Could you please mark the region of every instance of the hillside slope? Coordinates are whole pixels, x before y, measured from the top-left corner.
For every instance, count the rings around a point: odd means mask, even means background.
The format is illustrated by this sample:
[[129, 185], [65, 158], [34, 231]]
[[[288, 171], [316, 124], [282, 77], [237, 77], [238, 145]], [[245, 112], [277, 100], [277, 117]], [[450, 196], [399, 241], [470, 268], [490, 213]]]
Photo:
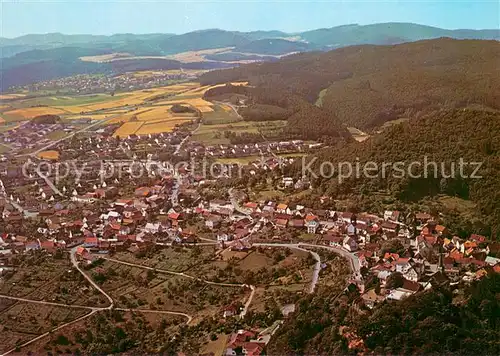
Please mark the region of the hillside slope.
[[202, 84], [210, 84], [240, 80], [247, 80], [253, 85], [267, 89], [285, 91], [298, 95], [313, 103], [317, 100], [320, 91], [324, 90], [322, 97], [322, 107], [336, 115], [344, 124], [367, 130], [379, 127], [387, 121], [415, 116], [419, 112], [424, 112], [441, 108], [464, 107], [475, 104], [500, 110], [500, 67], [497, 62], [500, 57], [500, 43], [496, 41], [464, 40], [455, 40], [447, 38], [435, 39], [389, 46], [377, 46], [367, 45], [342, 48], [325, 53], [304, 53], [287, 57], [277, 62], [249, 65], [225, 71], [208, 73], [201, 77]]
[[[460, 218], [458, 208], [442, 209], [446, 225], [455, 232], [465, 235], [472, 233], [481, 233], [491, 237], [500, 236], [500, 170], [500, 113], [466, 109], [438, 111], [402, 124], [394, 126], [383, 133], [361, 143], [352, 143], [340, 148], [325, 149], [310, 159], [314, 161], [310, 171], [319, 177], [313, 181], [320, 194], [326, 194], [336, 199], [359, 198], [360, 209], [377, 210], [380, 199], [375, 199], [376, 193], [383, 191], [394, 200], [410, 204], [444, 195], [474, 203], [474, 217]], [[351, 162], [354, 172], [359, 161], [359, 177], [354, 173], [348, 177], [348, 166], [342, 166], [343, 177], [339, 178], [339, 165], [343, 162]], [[369, 172], [367, 177], [363, 173], [363, 168], [366, 161], [378, 168]], [[289, 173], [297, 176], [302, 174], [303, 165], [297, 165]], [[335, 169], [334, 173], [325, 165], [324, 175], [320, 175], [322, 162], [329, 162]], [[382, 167], [384, 163], [388, 164], [384, 175]], [[464, 161], [462, 173], [460, 169], [460, 160]], [[481, 162], [479, 169], [475, 173], [477, 162]], [[402, 162], [399, 168], [393, 164], [397, 162]], [[404, 173], [399, 173], [398, 168], [404, 169]], [[427, 177], [424, 169], [427, 165]]]
[[[457, 290], [447, 287], [418, 293], [400, 301], [386, 302], [362, 313], [357, 313], [352, 306], [356, 304], [357, 295], [343, 295], [337, 299], [335, 294], [328, 290], [321, 290], [317, 293], [301, 298], [297, 304], [297, 310], [277, 331], [267, 346], [267, 355], [347, 355], [362, 354], [391, 355], [461, 355], [498, 354], [499, 348], [498, 340], [500, 336], [498, 322], [500, 274], [496, 273], [475, 282], [470, 286], [462, 286]], [[349, 331], [351, 335], [347, 339], [345, 331]], [[353, 342], [358, 337], [358, 342]]]

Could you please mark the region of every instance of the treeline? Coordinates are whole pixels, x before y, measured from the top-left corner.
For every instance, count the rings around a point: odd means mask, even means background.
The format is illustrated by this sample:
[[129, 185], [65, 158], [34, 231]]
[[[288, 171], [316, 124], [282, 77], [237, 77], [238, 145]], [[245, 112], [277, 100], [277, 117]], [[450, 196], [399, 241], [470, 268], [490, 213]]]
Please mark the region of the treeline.
[[214, 84], [242, 80], [249, 81], [251, 85], [277, 93], [284, 93], [297, 96], [314, 104], [323, 89], [321, 106], [345, 124], [367, 130], [379, 127], [386, 122], [400, 118], [411, 117], [437, 109], [448, 108], [460, 108], [474, 105], [500, 109], [500, 79], [497, 60], [500, 56], [500, 45], [497, 41], [459, 40], [442, 38], [390, 46], [379, 46], [367, 45], [348, 47], [324, 53], [306, 53], [287, 57], [277, 62], [246, 65], [228, 70], [208, 72], [201, 77], [202, 84]]
[[246, 144], [262, 142], [265, 140], [263, 136], [262, 135], [258, 133], [246, 132], [239, 133], [239, 134], [233, 131], [225, 131], [224, 134], [224, 138], [225, 138], [229, 139], [231, 144], [235, 145], [236, 144]]

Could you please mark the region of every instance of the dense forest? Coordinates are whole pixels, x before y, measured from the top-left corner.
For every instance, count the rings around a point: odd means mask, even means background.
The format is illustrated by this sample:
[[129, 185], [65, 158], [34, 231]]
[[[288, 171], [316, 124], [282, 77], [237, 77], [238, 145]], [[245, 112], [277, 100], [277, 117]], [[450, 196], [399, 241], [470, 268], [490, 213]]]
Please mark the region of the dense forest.
[[[339, 147], [325, 149], [309, 159], [315, 161], [310, 165], [312, 173], [319, 176], [314, 181], [315, 186], [321, 194], [327, 194], [339, 199], [351, 196], [361, 196], [376, 203], [373, 199], [376, 192], [385, 191], [395, 199], [405, 203], [417, 202], [425, 198], [441, 195], [455, 197], [459, 200], [475, 203], [473, 209], [479, 216], [479, 220], [474, 222], [467, 218], [454, 217], [454, 226], [448, 226], [456, 232], [462, 231], [464, 235], [474, 232], [493, 237], [500, 235], [500, 159], [500, 114], [496, 113], [469, 109], [456, 109], [439, 111], [392, 127], [362, 143], [354, 143]], [[339, 165], [342, 161], [352, 163], [354, 173], [349, 178], [339, 179]], [[309, 166], [310, 161], [293, 166], [288, 173], [297, 176], [302, 174], [304, 168]], [[365, 162], [374, 162], [379, 169], [370, 171], [369, 177], [364, 177], [363, 169]], [[404, 168], [404, 174], [400, 174], [393, 163], [402, 162], [400, 168]], [[483, 162], [476, 173], [472, 176], [477, 165], [473, 162]], [[358, 161], [361, 174], [356, 178], [356, 165]], [[383, 177], [382, 163], [389, 163]], [[347, 175], [348, 167], [343, 165], [342, 175]], [[323, 177], [320, 170], [322, 162], [332, 162], [323, 165]], [[463, 175], [460, 171], [460, 160], [463, 160]], [[410, 162], [420, 162], [411, 166], [411, 177], [409, 173]], [[449, 211], [450, 217], [454, 215], [455, 211]], [[374, 207], [364, 206], [368, 210]], [[330, 171], [333, 165], [335, 172]], [[427, 177], [424, 175], [427, 166]]]
[[278, 331], [268, 346], [268, 355], [297, 354], [343, 354], [362, 353], [389, 354], [423, 354], [496, 355], [500, 353], [500, 331], [499, 326], [500, 304], [497, 296], [500, 291], [500, 275], [494, 273], [471, 285], [458, 288], [442, 287], [413, 295], [402, 301], [386, 301], [371, 310], [356, 306], [356, 293], [338, 296], [324, 291], [312, 296], [307, 296], [299, 301], [297, 311]]
[[[420, 113], [443, 108], [459, 108], [473, 105], [490, 108], [500, 109], [500, 68], [497, 60], [500, 56], [500, 45], [497, 41], [457, 40], [443, 38], [388, 46], [365, 45], [342, 48], [325, 53], [312, 52], [293, 55], [276, 62], [253, 64], [227, 70], [209, 72], [201, 77], [202, 84], [212, 84], [242, 80], [249, 81], [251, 85], [272, 92], [298, 96], [314, 104], [321, 93], [321, 105], [324, 110], [337, 118], [344, 124], [366, 130], [372, 130], [391, 120], [416, 116]], [[308, 126], [314, 126], [314, 120]]]

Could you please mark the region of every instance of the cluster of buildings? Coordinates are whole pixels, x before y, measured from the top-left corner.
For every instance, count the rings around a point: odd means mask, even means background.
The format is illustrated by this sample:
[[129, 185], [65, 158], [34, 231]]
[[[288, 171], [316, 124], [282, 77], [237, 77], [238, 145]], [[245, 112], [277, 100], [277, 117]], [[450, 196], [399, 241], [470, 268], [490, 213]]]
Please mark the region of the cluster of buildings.
[[40, 82], [21, 87], [14, 87], [10, 89], [14, 91], [21, 90], [26, 90], [32, 92], [37, 92], [47, 90], [60, 90], [67, 94], [82, 94], [105, 93], [112, 93], [116, 91], [125, 91], [145, 89], [162, 86], [170, 84], [172, 80], [181, 81], [187, 81], [195, 79], [199, 71], [180, 70], [178, 71], [165, 71], [159, 70], [157, 71], [151, 71], [136, 73], [127, 73], [115, 75], [114, 74], [106, 75], [97, 75], [83, 74]]
[[13, 153], [22, 150], [28, 150], [37, 148], [50, 143], [53, 141], [49, 134], [57, 132], [61, 135], [70, 133], [77, 128], [73, 125], [60, 123], [54, 124], [37, 124], [29, 121], [22, 124], [17, 127], [5, 132], [0, 132], [0, 142], [5, 145], [11, 148]]
[[[208, 147], [188, 142], [182, 146], [189, 134], [181, 132], [114, 139], [111, 132], [102, 131], [59, 142], [55, 147], [61, 154], [59, 160], [86, 163], [86, 172], [81, 171], [79, 165], [61, 182], [51, 181], [52, 175], [40, 176], [32, 169], [25, 170], [17, 163], [6, 159], [0, 162], [0, 224], [1, 228], [0, 255], [5, 266], [14, 254], [35, 250], [54, 251], [58, 249], [77, 248], [79, 258], [91, 262], [97, 254], [124, 249], [136, 253], [155, 244], [189, 244], [206, 241], [236, 250], [252, 249], [252, 242], [265, 240], [296, 243], [307, 241], [350, 254], [357, 261], [358, 269], [353, 272], [362, 293], [364, 303], [371, 306], [384, 299], [401, 299], [437, 284], [466, 282], [500, 271], [499, 244], [479, 235], [473, 235], [466, 239], [455, 236], [428, 213], [404, 214], [397, 211], [387, 211], [381, 214], [343, 212], [327, 209], [314, 209], [300, 204], [275, 201], [245, 201], [232, 190], [222, 199], [206, 198], [202, 193], [204, 184], [215, 181], [196, 175], [192, 167], [183, 167], [182, 171], [157, 174], [153, 171], [137, 177], [122, 167], [108, 176], [102, 165], [105, 161], [122, 160], [142, 163], [161, 158], [161, 154], [181, 154], [220, 157], [225, 154], [235, 154], [236, 149], [268, 151], [283, 146], [279, 143]], [[281, 183], [284, 188], [302, 189], [311, 186], [307, 178], [282, 177]], [[280, 160], [274, 156], [263, 161], [265, 168], [279, 168]], [[251, 172], [264, 168], [255, 161], [247, 165]], [[56, 172], [54, 163], [44, 164], [46, 170]], [[293, 141], [290, 147], [305, 147], [302, 141]], [[30, 127], [29, 132], [35, 134], [45, 128]], [[328, 197], [322, 197], [323, 206], [328, 206]]]
[[191, 142], [189, 145], [189, 150], [191, 153], [192, 157], [196, 157], [231, 158], [235, 158], [253, 156], [265, 156], [296, 153], [301, 154], [313, 152], [315, 150], [324, 146], [320, 143], [306, 143], [301, 140], [294, 140], [292, 141], [266, 142], [247, 144], [222, 144], [209, 146], [205, 146], [198, 142]]

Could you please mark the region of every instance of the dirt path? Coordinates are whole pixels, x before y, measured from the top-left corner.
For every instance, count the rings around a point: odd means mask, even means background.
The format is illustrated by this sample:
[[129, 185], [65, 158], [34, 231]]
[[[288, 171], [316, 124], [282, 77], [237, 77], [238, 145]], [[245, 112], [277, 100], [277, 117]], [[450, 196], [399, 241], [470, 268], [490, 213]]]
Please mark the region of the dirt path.
[[169, 274], [183, 277], [188, 278], [202, 282], [208, 285], [212, 285], [224, 287], [231, 287], [250, 288], [251, 292], [249, 297], [245, 303], [244, 308], [240, 314], [240, 318], [245, 316], [252, 301], [255, 293], [255, 286], [251, 285], [244, 284], [230, 283], [221, 283], [204, 280], [200, 278], [186, 274], [187, 273], [158, 269], [142, 265], [131, 263], [111, 258], [103, 257], [103, 259], [112, 262], [123, 264], [128, 266], [151, 270], [161, 273]]
[[112, 298], [103, 290], [79, 267], [78, 262], [76, 258], [76, 251], [78, 247], [79, 246], [75, 246], [75, 247], [71, 249], [70, 255], [71, 261], [73, 265], [84, 277], [90, 284], [102, 294], [109, 300], [110, 304], [106, 309], [111, 310], [114, 306], [114, 302]]
[[273, 247], [284, 247], [297, 250], [304, 251], [309, 253], [313, 256], [316, 261], [315, 266], [313, 272], [311, 284], [309, 289], [309, 293], [314, 293], [315, 288], [319, 279], [319, 274], [321, 267], [321, 261], [320, 257], [316, 252], [305, 249], [300, 247], [299, 244], [272, 243], [255, 243], [254, 246]]

